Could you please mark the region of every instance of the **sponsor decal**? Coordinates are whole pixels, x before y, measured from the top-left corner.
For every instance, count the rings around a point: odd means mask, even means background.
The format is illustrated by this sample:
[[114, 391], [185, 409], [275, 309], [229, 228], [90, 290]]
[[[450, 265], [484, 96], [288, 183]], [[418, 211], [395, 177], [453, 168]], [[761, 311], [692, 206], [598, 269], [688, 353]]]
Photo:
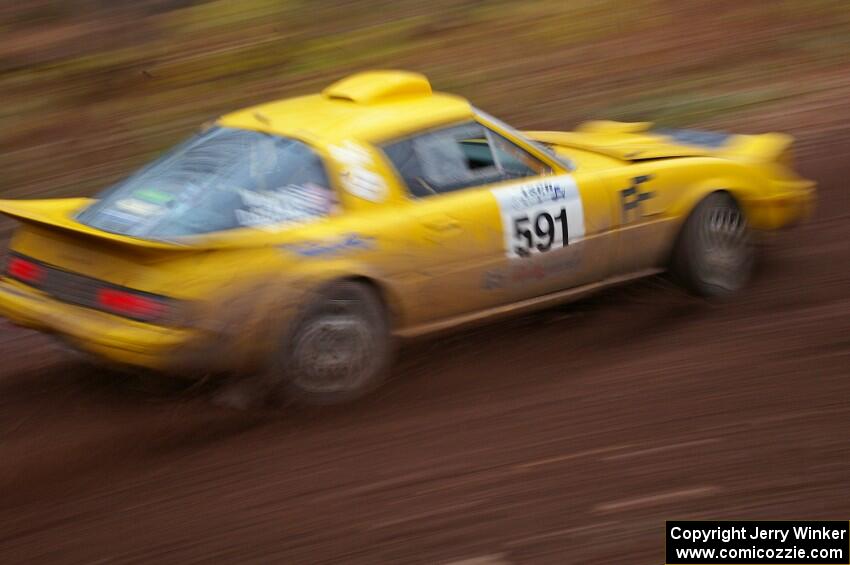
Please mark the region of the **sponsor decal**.
[[484, 273], [481, 287], [486, 290], [498, 290], [535, 281], [544, 280], [550, 277], [562, 275], [563, 273], [577, 269], [581, 263], [581, 245], [577, 245], [554, 254], [541, 255], [532, 257], [525, 261], [512, 262], [507, 268], [491, 270]]
[[149, 202], [133, 198], [126, 198], [117, 201], [115, 204], [116, 209], [134, 216], [141, 217], [146, 217], [151, 216], [163, 210], [162, 206]]
[[654, 197], [656, 193], [649, 191], [641, 192], [641, 185], [653, 179], [653, 175], [642, 175], [633, 178], [629, 187], [620, 191], [620, 200], [623, 224], [636, 220], [642, 216], [642, 203], [647, 200]]
[[303, 221], [327, 215], [332, 209], [334, 205], [334, 196], [332, 191], [311, 183], [303, 185], [290, 185], [277, 190], [267, 191], [238, 190], [243, 203], [243, 207], [235, 211], [237, 221], [241, 226], [265, 229], [275, 229], [276, 225]]
[[511, 259], [522, 259], [567, 246], [582, 239], [585, 234], [584, 214], [582, 201], [574, 177], [570, 175], [556, 176], [491, 190], [500, 208], [504, 239], [505, 255]]
[[289, 244], [281, 245], [280, 248], [304, 257], [319, 257], [336, 256], [345, 253], [366, 250], [370, 250], [375, 248], [375, 238], [354, 233], [350, 233], [343, 236], [336, 240], [300, 242], [295, 244]]
[[[142, 189], [133, 192], [131, 196], [122, 199], [115, 202], [113, 216], [118, 217], [122, 217], [131, 221], [140, 218], [150, 218], [164, 214], [168, 209], [168, 204], [173, 200], [173, 196], [168, 193], [153, 189]], [[105, 210], [101, 213], [105, 215], [110, 215], [110, 210]]]
[[140, 200], [154, 204], [163, 205], [167, 204], [174, 198], [172, 194], [156, 189], [142, 189], [134, 192], [133, 197]]
[[346, 191], [359, 198], [374, 202], [380, 202], [386, 199], [387, 193], [387, 186], [382, 176], [374, 170], [374, 163], [371, 155], [366, 149], [351, 141], [346, 141], [339, 145], [330, 147], [329, 151], [334, 160], [341, 166], [340, 179]]

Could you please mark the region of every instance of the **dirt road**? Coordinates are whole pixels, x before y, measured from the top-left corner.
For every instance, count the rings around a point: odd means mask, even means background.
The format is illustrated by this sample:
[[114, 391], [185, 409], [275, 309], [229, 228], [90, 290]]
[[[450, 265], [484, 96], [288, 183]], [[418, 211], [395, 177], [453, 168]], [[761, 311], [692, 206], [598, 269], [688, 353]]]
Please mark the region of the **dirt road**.
[[276, 416], [211, 407], [204, 394], [139, 392], [52, 349], [40, 336], [3, 326], [0, 342], [0, 563], [193, 562], [208, 560], [249, 562], [440, 563], [482, 557], [481, 563], [662, 563], [665, 519], [848, 519], [850, 464], [850, 247], [847, 243], [850, 206], [845, 172], [850, 145], [833, 145], [806, 158], [804, 173], [821, 181], [820, 208], [812, 223], [779, 236], [771, 245], [754, 285], [735, 301], [710, 305], [686, 297], [658, 279], [605, 293], [589, 301], [407, 348], [391, 383], [373, 398], [349, 407], [319, 411], [296, 410]]

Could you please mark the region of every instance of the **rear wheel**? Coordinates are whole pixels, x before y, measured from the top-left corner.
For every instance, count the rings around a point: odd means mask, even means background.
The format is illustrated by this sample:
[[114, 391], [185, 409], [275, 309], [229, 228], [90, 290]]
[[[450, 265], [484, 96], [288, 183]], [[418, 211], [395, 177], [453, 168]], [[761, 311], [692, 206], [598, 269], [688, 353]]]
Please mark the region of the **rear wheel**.
[[383, 381], [390, 358], [390, 343], [389, 326], [384, 307], [377, 293], [368, 285], [352, 281], [341, 281], [321, 290], [299, 317], [284, 343], [275, 370], [275, 377], [285, 398], [300, 404], [323, 405], [334, 404], [353, 400], [373, 390]]
[[710, 297], [720, 297], [730, 295], [744, 286], [751, 276], [755, 254], [750, 232], [743, 212], [731, 196], [723, 192], [716, 192], [705, 198], [692, 212], [686, 221], [673, 253], [671, 269], [674, 276], [689, 290], [699, 295]]

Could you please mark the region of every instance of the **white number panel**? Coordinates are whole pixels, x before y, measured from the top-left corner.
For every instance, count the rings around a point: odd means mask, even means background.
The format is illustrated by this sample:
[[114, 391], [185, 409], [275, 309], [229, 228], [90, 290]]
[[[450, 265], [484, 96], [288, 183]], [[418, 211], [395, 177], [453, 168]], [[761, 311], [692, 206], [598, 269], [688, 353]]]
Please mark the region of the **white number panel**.
[[516, 259], [547, 252], [570, 244], [582, 239], [585, 233], [583, 205], [574, 179], [570, 174], [556, 177], [544, 178], [492, 190], [499, 206], [502, 222], [506, 257]]

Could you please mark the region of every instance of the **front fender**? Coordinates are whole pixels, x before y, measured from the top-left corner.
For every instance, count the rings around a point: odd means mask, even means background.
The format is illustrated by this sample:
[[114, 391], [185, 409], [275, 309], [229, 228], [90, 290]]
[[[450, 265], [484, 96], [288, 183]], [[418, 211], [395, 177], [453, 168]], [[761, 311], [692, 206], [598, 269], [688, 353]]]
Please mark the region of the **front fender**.
[[698, 180], [693, 183], [685, 189], [671, 206], [669, 210], [670, 215], [680, 219], [682, 224], [697, 205], [711, 193], [722, 191], [729, 193], [741, 207], [751, 226], [757, 229], [770, 229], [770, 224], [765, 222], [763, 216], [760, 204], [761, 200], [770, 194], [768, 182], [764, 179], [760, 179], [754, 174], [748, 174], [742, 171], [742, 174], [721, 174]]

